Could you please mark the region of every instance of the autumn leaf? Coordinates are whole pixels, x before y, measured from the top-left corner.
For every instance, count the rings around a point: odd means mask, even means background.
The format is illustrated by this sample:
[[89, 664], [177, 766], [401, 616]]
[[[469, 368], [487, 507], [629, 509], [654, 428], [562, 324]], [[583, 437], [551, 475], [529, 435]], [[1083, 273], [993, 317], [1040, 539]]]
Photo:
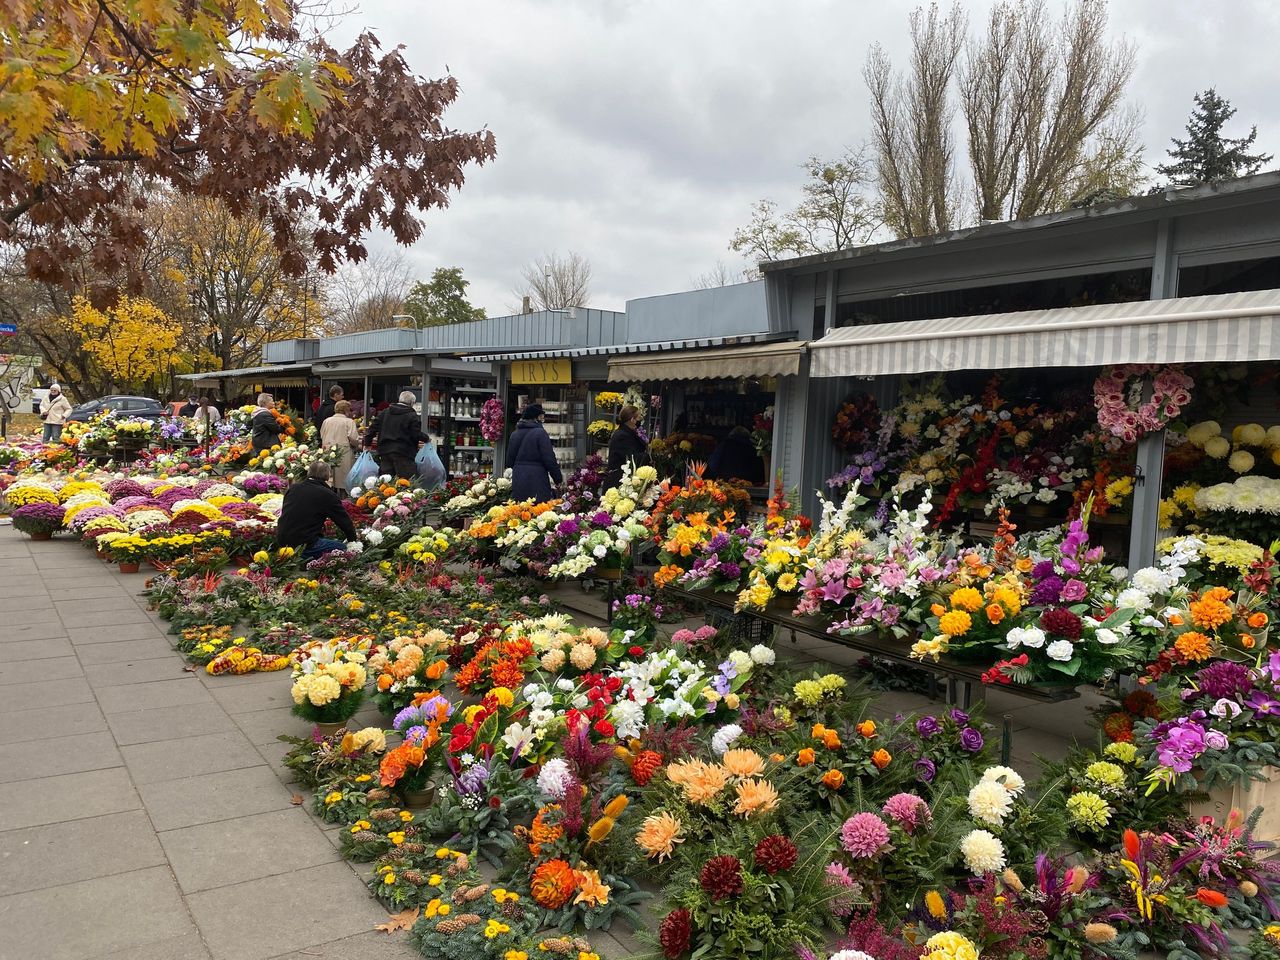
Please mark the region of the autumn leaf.
[[302, 805], [304, 802], [304, 797], [300, 794], [294, 793], [291, 797], [291, 804], [295, 806]]
[[387, 923], [375, 925], [375, 929], [389, 934], [398, 930], [410, 930], [419, 916], [420, 908], [410, 908], [398, 913], [389, 914]]

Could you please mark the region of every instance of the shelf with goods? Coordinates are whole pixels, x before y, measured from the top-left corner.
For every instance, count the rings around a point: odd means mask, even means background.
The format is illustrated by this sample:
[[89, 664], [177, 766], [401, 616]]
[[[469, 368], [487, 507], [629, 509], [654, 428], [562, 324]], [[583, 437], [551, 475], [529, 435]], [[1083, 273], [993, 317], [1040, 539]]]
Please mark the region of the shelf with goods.
[[456, 474], [492, 471], [494, 463], [494, 448], [480, 433], [481, 410], [486, 399], [495, 395], [494, 387], [480, 385], [473, 380], [461, 380], [450, 378], [433, 378], [422, 413], [425, 432], [432, 438], [449, 473]]

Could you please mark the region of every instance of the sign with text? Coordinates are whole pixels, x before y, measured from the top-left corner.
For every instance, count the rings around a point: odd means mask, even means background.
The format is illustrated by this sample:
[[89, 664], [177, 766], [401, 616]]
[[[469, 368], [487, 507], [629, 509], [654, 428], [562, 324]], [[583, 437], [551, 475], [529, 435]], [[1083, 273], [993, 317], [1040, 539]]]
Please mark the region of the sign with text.
[[515, 385], [543, 384], [569, 385], [572, 381], [571, 359], [566, 358], [518, 360], [512, 362], [510, 382]]
[[5, 323], [0, 325], [0, 335], [7, 335], [11, 336], [17, 334], [17, 325]]

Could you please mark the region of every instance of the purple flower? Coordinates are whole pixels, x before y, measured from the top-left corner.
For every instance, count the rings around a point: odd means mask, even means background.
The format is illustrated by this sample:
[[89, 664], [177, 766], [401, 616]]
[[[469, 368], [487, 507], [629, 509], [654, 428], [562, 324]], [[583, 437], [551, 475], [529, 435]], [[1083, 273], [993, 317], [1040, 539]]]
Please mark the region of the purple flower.
[[1218, 731], [1209, 730], [1205, 735], [1205, 744], [1210, 749], [1219, 750], [1223, 750], [1227, 749], [1229, 742], [1225, 734]]
[[1178, 773], [1190, 772], [1194, 760], [1204, 753], [1206, 746], [1205, 731], [1200, 725], [1186, 719], [1181, 719], [1170, 728], [1158, 746], [1157, 753], [1160, 763]]
[[723, 532], [717, 532], [706, 544], [704, 549], [708, 552], [717, 552], [729, 544], [730, 540], [729, 536]]
[[921, 758], [914, 763], [917, 779], [924, 783], [931, 783], [936, 775], [936, 766], [933, 761], [927, 758]]
[[1032, 569], [1032, 576], [1037, 580], [1046, 578], [1055, 574], [1055, 567], [1052, 561], [1047, 560], [1037, 563]]
[[1271, 716], [1280, 715], [1280, 701], [1264, 691], [1255, 689], [1248, 697], [1245, 705], [1253, 710], [1256, 716]]
[[964, 725], [968, 723], [970, 718], [967, 713], [958, 709], [952, 709], [949, 714], [952, 721], [959, 725]]
[[1062, 602], [1071, 603], [1077, 602], [1084, 599], [1087, 593], [1087, 588], [1084, 582], [1077, 579], [1070, 579], [1063, 586], [1060, 593], [1060, 598]]
[[931, 738], [939, 732], [940, 728], [939, 724], [936, 718], [932, 716], [926, 716], [917, 720], [916, 725], [916, 730], [919, 735], [924, 738]]
[[832, 581], [824, 585], [822, 593], [823, 600], [830, 602], [837, 603], [841, 601], [848, 595], [848, 591], [843, 581]]
[[1061, 595], [1065, 585], [1057, 575], [1050, 575], [1036, 584], [1031, 592], [1029, 603], [1034, 606], [1044, 606], [1056, 603]]
[[982, 749], [984, 744], [984, 740], [980, 732], [976, 729], [972, 727], [966, 727], [961, 730], [960, 737], [961, 747], [967, 751], [976, 753]]
[[720, 571], [723, 576], [730, 580], [738, 580], [741, 576], [741, 568], [739, 564], [733, 563], [720, 563]]
[[1253, 691], [1254, 687], [1251, 671], [1242, 664], [1224, 660], [1213, 663], [1199, 670], [1195, 676], [1200, 695], [1216, 700], [1227, 698], [1243, 698]]

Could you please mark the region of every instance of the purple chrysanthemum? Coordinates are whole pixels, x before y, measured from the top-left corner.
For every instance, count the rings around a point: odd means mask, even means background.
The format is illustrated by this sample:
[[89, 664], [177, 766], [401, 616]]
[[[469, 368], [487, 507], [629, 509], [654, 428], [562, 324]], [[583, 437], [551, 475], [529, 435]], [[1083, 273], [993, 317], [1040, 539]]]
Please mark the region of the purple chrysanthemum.
[[877, 814], [865, 812], [854, 815], [846, 820], [841, 829], [841, 842], [845, 851], [855, 858], [874, 858], [889, 848], [890, 833], [887, 825]]

